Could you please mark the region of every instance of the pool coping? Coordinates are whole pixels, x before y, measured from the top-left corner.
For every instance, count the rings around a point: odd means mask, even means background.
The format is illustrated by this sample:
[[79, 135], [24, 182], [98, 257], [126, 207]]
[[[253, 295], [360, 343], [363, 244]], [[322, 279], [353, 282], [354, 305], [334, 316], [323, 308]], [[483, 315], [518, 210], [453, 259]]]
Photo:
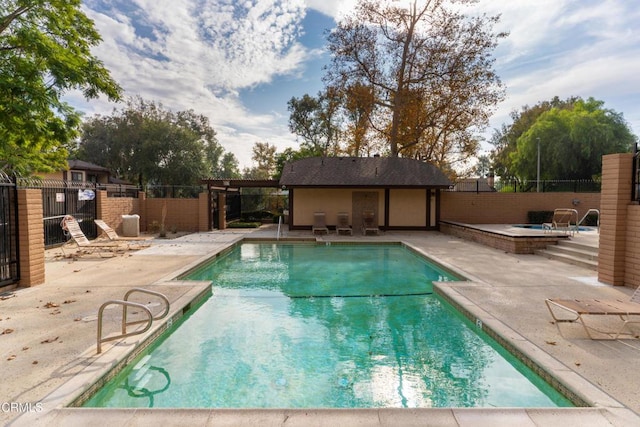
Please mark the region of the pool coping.
[[[597, 425], [640, 425], [640, 417], [578, 374], [567, 367], [459, 293], [455, 288], [457, 282], [438, 282], [433, 285], [438, 294], [458, 309], [475, 324], [480, 321], [481, 328], [508, 349], [554, 376], [560, 386], [566, 388], [591, 407], [583, 408], [434, 408], [322, 409], [131, 409], [77, 408], [67, 407], [102, 378], [106, 377], [116, 364], [129, 362], [144, 348], [137, 345], [143, 342], [150, 343], [168, 327], [169, 319], [158, 323], [146, 334], [116, 343], [95, 359], [80, 373], [52, 392], [42, 402], [48, 411], [26, 413], [12, 421], [9, 425], [67, 425], [74, 422], [105, 424], [126, 424], [134, 422], [172, 424], [191, 423], [225, 425], [287, 424], [300, 425], [396, 425], [424, 425], [425, 420], [438, 425], [556, 425], [562, 423]], [[197, 291], [186, 293], [175, 302], [169, 316], [172, 322], [186, 312], [185, 307], [192, 305], [210, 289], [210, 283], [189, 282]], [[206, 260], [214, 258], [244, 241], [275, 241], [271, 239], [240, 238], [220, 250], [202, 257], [157, 283], [168, 284]], [[401, 240], [379, 242], [402, 244], [454, 271], [459, 270]], [[78, 357], [88, 357], [96, 348], [92, 347]], [[354, 244], [368, 244], [372, 242], [353, 241]], [[102, 370], [94, 370], [99, 363], [103, 364]], [[303, 240], [322, 242], [316, 238]], [[290, 239], [279, 239], [284, 243]]]

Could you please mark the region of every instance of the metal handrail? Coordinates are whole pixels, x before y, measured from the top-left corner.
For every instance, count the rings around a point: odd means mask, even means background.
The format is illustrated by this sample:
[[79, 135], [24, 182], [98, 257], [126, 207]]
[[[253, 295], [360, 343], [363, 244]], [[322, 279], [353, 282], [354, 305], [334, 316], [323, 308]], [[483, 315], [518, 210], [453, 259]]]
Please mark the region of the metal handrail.
[[279, 216], [278, 223], [276, 239], [278, 241], [280, 237], [281, 229], [282, 220], [282, 216]]
[[[158, 292], [145, 289], [141, 288], [133, 288], [126, 292], [124, 297], [124, 301], [128, 301], [128, 299], [131, 294], [136, 292], [148, 294], [156, 296], [163, 300], [165, 307], [163, 312], [157, 316], [152, 318], [152, 320], [159, 320], [165, 317], [169, 312], [170, 308], [170, 304], [166, 296]], [[145, 322], [145, 320], [130, 322], [126, 323], [127, 313], [126, 309], [123, 309], [123, 328], [122, 333], [126, 332], [125, 330], [126, 326]]]
[[[150, 329], [154, 320], [160, 320], [168, 315], [170, 308], [170, 303], [166, 296], [160, 293], [141, 288], [131, 288], [125, 295], [123, 300], [110, 300], [102, 304], [98, 312], [97, 345], [97, 354], [101, 354], [101, 343], [114, 340], [134, 335], [142, 334]], [[113, 304], [122, 305], [123, 309], [122, 315], [121, 334], [105, 338], [102, 337], [103, 312], [106, 307]], [[149, 308], [143, 304], [128, 301], [129, 296], [136, 292], [143, 293], [159, 297], [165, 303], [165, 307], [162, 313], [154, 317]], [[148, 318], [131, 322], [127, 322], [127, 307], [136, 307], [141, 309], [146, 313]], [[127, 333], [127, 326], [144, 323], [148, 324], [141, 330]]]
[[[101, 354], [101, 343], [134, 335], [141, 334], [147, 331], [151, 328], [153, 320], [153, 316], [150, 310], [145, 305], [121, 300], [109, 300], [101, 305], [98, 314], [97, 343], [97, 354]], [[125, 314], [128, 306], [135, 307], [142, 309], [148, 315], [147, 325], [144, 329], [128, 333], [126, 333], [126, 323], [123, 315], [122, 330], [122, 334], [106, 338], [102, 338], [102, 331], [103, 311], [107, 306], [114, 304], [123, 305], [123, 312]]]
[[596, 223], [597, 229], [599, 232], [600, 218], [600, 213], [598, 209], [593, 208], [588, 210], [582, 218], [577, 224], [578, 227], [582, 224], [589, 214], [594, 213], [598, 216], [597, 217]]

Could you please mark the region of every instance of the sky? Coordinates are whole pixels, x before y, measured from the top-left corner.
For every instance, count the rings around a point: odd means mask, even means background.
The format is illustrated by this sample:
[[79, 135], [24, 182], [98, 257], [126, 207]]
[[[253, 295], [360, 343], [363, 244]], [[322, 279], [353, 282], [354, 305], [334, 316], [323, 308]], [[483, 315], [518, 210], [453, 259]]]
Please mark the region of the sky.
[[[238, 159], [241, 170], [252, 165], [252, 148], [256, 142], [269, 143], [281, 151], [288, 147], [298, 148], [298, 141], [288, 128], [287, 100], [307, 94], [314, 96], [322, 89], [323, 66], [330, 60], [325, 48], [326, 34], [344, 14], [352, 10], [356, 0], [84, 0], [83, 7], [104, 40], [93, 51], [124, 90], [125, 97], [140, 96], [173, 111], [191, 110], [208, 117], [221, 145]], [[510, 112], [557, 96], [563, 99], [573, 96], [592, 97], [605, 102], [605, 107], [623, 114], [635, 135], [640, 135], [640, 28], [640, 3], [634, 0], [479, 0], [468, 13], [500, 14], [501, 19], [495, 30], [509, 33], [494, 52], [494, 68], [506, 88], [506, 99], [499, 104], [483, 137], [489, 139], [494, 130], [511, 122]], [[64, 99], [89, 117], [96, 114], [107, 115], [122, 107], [103, 98], [86, 101], [79, 92], [69, 92]], [[483, 152], [490, 150], [492, 145], [484, 142]], [[410, 0], [395, 0], [400, 4]]]

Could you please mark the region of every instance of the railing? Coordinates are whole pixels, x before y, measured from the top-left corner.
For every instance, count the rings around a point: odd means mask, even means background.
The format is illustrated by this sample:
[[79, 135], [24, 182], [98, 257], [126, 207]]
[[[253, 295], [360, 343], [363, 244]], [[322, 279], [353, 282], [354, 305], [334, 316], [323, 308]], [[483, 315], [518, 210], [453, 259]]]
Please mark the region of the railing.
[[98, 183], [96, 189], [108, 192], [107, 193], [107, 197], [113, 198], [117, 197], [121, 197], [138, 198], [140, 190], [139, 186], [124, 184], [106, 184]]
[[590, 214], [595, 214], [597, 219], [596, 220], [596, 227], [599, 233], [599, 228], [600, 222], [599, 217], [600, 213], [598, 209], [589, 209], [585, 214], [580, 220], [576, 226], [580, 226], [586, 219]]
[[279, 216], [278, 223], [276, 239], [278, 241], [280, 237], [282, 221], [282, 216]]
[[[165, 317], [169, 312], [169, 300], [161, 293], [140, 288], [132, 288], [127, 292], [122, 300], [109, 300], [101, 305], [98, 312], [97, 341], [97, 355], [102, 352], [101, 343], [144, 333], [150, 329], [154, 320], [159, 320]], [[103, 313], [105, 308], [110, 305], [121, 305], [123, 310], [121, 328], [121, 334], [116, 335], [104, 338], [102, 337], [103, 323]], [[163, 300], [165, 307], [162, 313], [154, 317], [149, 308], [142, 304], [128, 301], [129, 296], [134, 292], [144, 293], [156, 296]], [[140, 309], [147, 315], [146, 319], [129, 322], [127, 322], [127, 312], [128, 307], [135, 307]], [[146, 323], [144, 329], [127, 332], [127, 326], [138, 324]]]
[[449, 190], [457, 192], [474, 192], [476, 193], [485, 192], [574, 192], [579, 193], [600, 192], [601, 188], [601, 182], [596, 180], [543, 180], [539, 181], [533, 180], [509, 180], [505, 179], [497, 180], [492, 180], [484, 178], [478, 178], [474, 179], [467, 179], [456, 182]]

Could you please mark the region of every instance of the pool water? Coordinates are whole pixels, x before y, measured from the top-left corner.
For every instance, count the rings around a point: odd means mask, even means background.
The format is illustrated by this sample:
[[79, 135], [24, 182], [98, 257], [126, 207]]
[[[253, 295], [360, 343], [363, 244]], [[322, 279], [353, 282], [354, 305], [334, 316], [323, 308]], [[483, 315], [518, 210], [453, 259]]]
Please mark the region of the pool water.
[[181, 321], [83, 405], [98, 407], [254, 408], [476, 407], [534, 407], [571, 406], [567, 400], [493, 342], [432, 292], [432, 280], [459, 280], [459, 278], [400, 245], [357, 245], [244, 244], [189, 275], [187, 279], [212, 280], [212, 296]]
[[[512, 227], [521, 228], [538, 230], [542, 230], [544, 229], [542, 224], [516, 224]], [[580, 226], [576, 228], [579, 231], [592, 231], [595, 229], [592, 227]]]

